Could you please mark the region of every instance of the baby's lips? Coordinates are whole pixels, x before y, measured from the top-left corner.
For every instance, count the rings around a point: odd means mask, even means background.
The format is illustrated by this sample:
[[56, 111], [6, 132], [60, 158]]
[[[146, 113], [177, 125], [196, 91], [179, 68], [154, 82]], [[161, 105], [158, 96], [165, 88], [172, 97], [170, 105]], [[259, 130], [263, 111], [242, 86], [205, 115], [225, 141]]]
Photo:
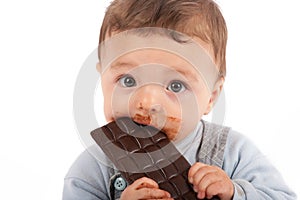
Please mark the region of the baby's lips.
[[147, 115], [135, 114], [133, 118], [132, 118], [136, 123], [149, 126], [152, 126], [166, 133], [166, 134], [170, 140], [174, 139], [177, 136], [179, 128], [180, 121], [181, 120], [174, 117], [167, 117], [167, 121], [164, 119], [158, 117], [152, 116]]
[[154, 127], [159, 130], [163, 130], [165, 123], [165, 121], [164, 120], [157, 117], [158, 116], [149, 115], [135, 114], [132, 118], [133, 121], [139, 124], [146, 125], [146, 126], [150, 126]]
[[133, 118], [133, 122], [134, 121], [137, 123], [144, 125], [151, 125], [151, 121], [152, 121], [150, 116], [146, 116], [138, 114], [135, 114]]

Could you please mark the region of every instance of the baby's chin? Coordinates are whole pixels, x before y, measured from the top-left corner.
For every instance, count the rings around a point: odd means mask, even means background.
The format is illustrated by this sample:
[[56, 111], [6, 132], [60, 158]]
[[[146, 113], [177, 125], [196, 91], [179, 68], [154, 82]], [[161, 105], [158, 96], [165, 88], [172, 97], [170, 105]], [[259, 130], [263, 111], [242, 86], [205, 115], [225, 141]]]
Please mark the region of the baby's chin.
[[181, 119], [174, 117], [167, 117], [163, 119], [160, 119], [156, 117], [150, 116], [144, 116], [137, 114], [132, 117], [132, 120], [139, 124], [145, 125], [152, 126], [160, 130], [166, 134], [169, 140], [175, 140], [179, 132], [181, 123]]

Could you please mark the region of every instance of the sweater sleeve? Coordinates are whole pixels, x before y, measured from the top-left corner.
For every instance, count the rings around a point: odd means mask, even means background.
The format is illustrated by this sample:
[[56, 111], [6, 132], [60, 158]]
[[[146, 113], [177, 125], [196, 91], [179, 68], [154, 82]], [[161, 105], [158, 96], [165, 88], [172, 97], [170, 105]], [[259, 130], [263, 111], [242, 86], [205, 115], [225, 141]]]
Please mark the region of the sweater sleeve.
[[292, 200], [296, 199], [295, 193], [290, 190], [277, 170], [259, 150], [255, 146], [250, 140], [240, 134], [236, 132], [231, 130], [229, 133], [225, 150], [224, 155], [224, 159], [223, 168], [226, 173], [230, 176], [233, 182], [235, 189], [234, 196], [233, 200], [255, 199], [270, 200]]
[[108, 186], [109, 178], [109, 171], [107, 167], [96, 160], [94, 156], [92, 156], [90, 152], [87, 150], [81, 154], [71, 167], [64, 180], [63, 198], [61, 199], [66, 200], [109, 200], [109, 190]]

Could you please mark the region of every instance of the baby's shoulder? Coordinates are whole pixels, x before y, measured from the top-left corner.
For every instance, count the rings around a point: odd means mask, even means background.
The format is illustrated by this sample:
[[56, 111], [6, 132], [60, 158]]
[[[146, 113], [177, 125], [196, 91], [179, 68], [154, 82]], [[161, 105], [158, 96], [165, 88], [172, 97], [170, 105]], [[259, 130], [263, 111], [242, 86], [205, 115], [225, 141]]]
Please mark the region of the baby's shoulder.
[[91, 180], [94, 181], [99, 182], [94, 179], [97, 177], [102, 177], [105, 179], [109, 179], [110, 173], [111, 173], [110, 162], [106, 156], [101, 149], [97, 145], [93, 145], [89, 147], [86, 150], [81, 153], [72, 165], [67, 174], [65, 178], [75, 178], [90, 182]]
[[232, 152], [236, 151], [236, 152], [241, 154], [244, 153], [251, 153], [249, 152], [256, 153], [260, 153], [254, 142], [247, 136], [233, 129], [229, 129], [231, 130], [228, 132], [227, 140], [227, 144], [226, 145], [228, 150]]
[[218, 124], [202, 120], [202, 122], [204, 126], [204, 137], [209, 138], [206, 140], [211, 140], [215, 139], [218, 143], [221, 140], [227, 140], [225, 141], [226, 145], [226, 148], [229, 148], [229, 150], [241, 150], [246, 149], [250, 147], [255, 149], [255, 146], [253, 142], [250, 138], [243, 134], [228, 126]]
[[255, 168], [254, 163], [258, 165], [269, 165], [267, 160], [265, 157], [257, 147], [252, 140], [245, 135], [235, 130], [231, 129], [230, 130], [228, 134], [226, 145], [224, 153], [223, 166], [222, 168], [230, 174], [231, 174], [238, 169], [247, 168], [251, 168], [251, 165], [254, 169]]
[[64, 186], [63, 199], [109, 199], [109, 180], [111, 176], [111, 170], [113, 169], [106, 165], [105, 159], [107, 159], [102, 150], [95, 145], [90, 147], [89, 147], [82, 153], [78, 157], [69, 170], [64, 180]]

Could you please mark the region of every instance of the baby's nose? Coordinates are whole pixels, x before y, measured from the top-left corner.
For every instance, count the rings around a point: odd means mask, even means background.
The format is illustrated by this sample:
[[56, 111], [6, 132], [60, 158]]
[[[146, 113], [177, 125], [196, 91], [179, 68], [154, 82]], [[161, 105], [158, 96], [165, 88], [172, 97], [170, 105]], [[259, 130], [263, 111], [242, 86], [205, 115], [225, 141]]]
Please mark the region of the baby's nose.
[[164, 89], [162, 86], [154, 84], [148, 84], [150, 85], [145, 85], [137, 89], [130, 99], [130, 105], [132, 112], [133, 110], [137, 111], [142, 112], [145, 114], [152, 114], [160, 112], [163, 110], [163, 103], [167, 101], [165, 96]]

